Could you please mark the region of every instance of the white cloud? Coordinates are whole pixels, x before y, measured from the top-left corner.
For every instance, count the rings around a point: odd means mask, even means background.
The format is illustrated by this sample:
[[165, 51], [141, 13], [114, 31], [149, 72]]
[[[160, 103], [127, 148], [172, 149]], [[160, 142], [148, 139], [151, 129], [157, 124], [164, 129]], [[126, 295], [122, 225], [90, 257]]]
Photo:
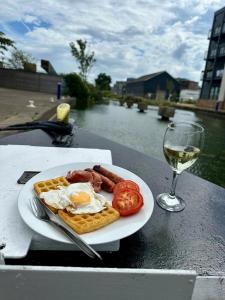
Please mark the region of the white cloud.
[[[111, 75], [113, 81], [125, 79], [129, 77], [135, 77], [161, 70], [166, 70], [174, 76], [180, 76], [199, 81], [201, 70], [204, 65], [203, 56], [208, 44], [207, 33], [211, 25], [213, 17], [213, 10], [221, 8], [225, 3], [221, 0], [163, 0], [159, 1], [153, 0], [104, 0], [100, 1], [94, 0], [41, 0], [37, 1], [19, 0], [6, 0], [1, 4], [0, 19], [0, 28], [17, 42], [17, 47], [26, 50], [38, 59], [42, 58], [50, 60], [58, 72], [78, 71], [77, 66], [70, 53], [69, 42], [74, 41], [80, 38], [88, 41], [90, 50], [94, 50], [97, 61], [90, 75], [92, 81], [101, 71]], [[27, 27], [27, 32], [22, 35], [10, 26], [10, 22], [24, 22]], [[203, 17], [207, 14], [207, 18]]]

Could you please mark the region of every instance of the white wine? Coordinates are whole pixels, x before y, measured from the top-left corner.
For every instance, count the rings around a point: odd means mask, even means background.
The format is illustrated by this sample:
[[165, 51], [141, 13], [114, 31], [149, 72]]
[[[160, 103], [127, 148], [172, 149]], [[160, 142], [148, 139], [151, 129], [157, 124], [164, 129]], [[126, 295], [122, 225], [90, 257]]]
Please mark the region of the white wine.
[[198, 157], [200, 153], [200, 149], [196, 147], [192, 146], [178, 146], [164, 145], [164, 154], [168, 163], [169, 163], [173, 170], [177, 171], [177, 173], [181, 173], [184, 170], [188, 168], [193, 164], [194, 164]]

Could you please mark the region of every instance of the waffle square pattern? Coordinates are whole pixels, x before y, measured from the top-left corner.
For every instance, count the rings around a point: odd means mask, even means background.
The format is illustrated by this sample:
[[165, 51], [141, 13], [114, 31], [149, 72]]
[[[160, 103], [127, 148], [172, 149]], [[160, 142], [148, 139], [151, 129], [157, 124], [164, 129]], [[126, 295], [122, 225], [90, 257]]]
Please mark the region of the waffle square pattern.
[[[118, 212], [113, 208], [111, 206], [107, 206], [105, 209], [100, 212], [91, 214], [78, 214], [80, 215], [73, 214], [65, 210], [58, 210], [55, 208], [48, 205], [48, 206], [54, 213], [58, 213], [58, 216], [75, 231], [80, 234], [91, 232], [106, 226], [111, 223], [117, 220], [120, 216]], [[34, 184], [34, 189], [39, 196], [41, 192], [46, 192], [53, 189], [57, 189], [61, 186], [68, 186], [69, 183], [64, 176], [56, 178], [38, 182]]]

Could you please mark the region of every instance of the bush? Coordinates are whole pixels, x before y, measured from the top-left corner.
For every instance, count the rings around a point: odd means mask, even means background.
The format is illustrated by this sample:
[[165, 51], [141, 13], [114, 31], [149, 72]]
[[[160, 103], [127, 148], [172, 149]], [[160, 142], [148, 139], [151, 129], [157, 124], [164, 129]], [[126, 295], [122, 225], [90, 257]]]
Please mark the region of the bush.
[[101, 91], [92, 84], [91, 83], [87, 83], [89, 90], [89, 103], [92, 104], [100, 102], [103, 100], [103, 95], [102, 91]]
[[88, 107], [89, 102], [89, 90], [87, 84], [82, 80], [80, 76], [75, 73], [72, 73], [65, 75], [64, 78], [65, 83], [67, 92], [69, 96], [77, 98], [76, 99], [76, 108], [84, 109], [84, 108]]

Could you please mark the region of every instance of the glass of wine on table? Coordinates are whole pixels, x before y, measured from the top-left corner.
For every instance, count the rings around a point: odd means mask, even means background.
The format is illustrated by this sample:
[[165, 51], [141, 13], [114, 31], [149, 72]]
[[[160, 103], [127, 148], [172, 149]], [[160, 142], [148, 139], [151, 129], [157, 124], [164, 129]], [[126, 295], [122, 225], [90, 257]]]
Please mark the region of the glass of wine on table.
[[167, 128], [164, 136], [163, 147], [164, 155], [167, 161], [171, 167], [173, 171], [173, 179], [171, 188], [170, 193], [163, 193], [157, 196], [156, 200], [158, 205], [162, 208], [168, 211], [175, 212], [179, 212], [185, 208], [185, 203], [183, 199], [175, 195], [175, 190], [178, 176], [183, 171], [193, 165], [199, 157], [201, 150], [203, 146], [204, 138], [204, 128], [198, 124], [194, 123], [184, 122], [174, 122], [169, 124]]

